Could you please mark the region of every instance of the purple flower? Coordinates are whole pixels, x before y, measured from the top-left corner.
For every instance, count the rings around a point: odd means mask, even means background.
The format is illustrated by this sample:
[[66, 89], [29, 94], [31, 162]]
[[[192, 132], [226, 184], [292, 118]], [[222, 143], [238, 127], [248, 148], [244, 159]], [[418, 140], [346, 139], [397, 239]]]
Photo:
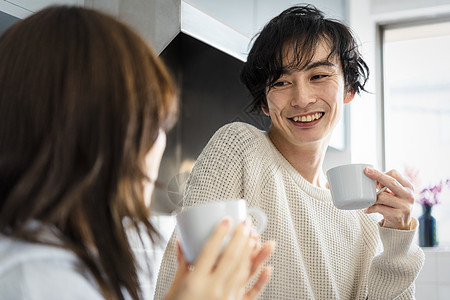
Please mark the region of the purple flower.
[[439, 197], [442, 191], [443, 191], [443, 187], [450, 187], [450, 179], [448, 179], [444, 181], [441, 180], [440, 183], [434, 186], [430, 186], [425, 188], [420, 191], [419, 196], [417, 201], [422, 205], [426, 205], [431, 206], [441, 203]]

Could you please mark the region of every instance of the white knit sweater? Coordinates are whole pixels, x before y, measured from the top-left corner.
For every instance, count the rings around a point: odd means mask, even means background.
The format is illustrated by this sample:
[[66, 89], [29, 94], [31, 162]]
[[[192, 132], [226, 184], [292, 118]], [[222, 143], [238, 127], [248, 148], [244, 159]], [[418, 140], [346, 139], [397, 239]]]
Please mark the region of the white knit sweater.
[[[380, 227], [374, 216], [364, 214], [362, 210], [354, 211], [337, 210], [332, 204], [330, 191], [314, 186], [305, 180], [289, 163], [274, 146], [266, 133], [244, 123], [232, 123], [218, 130], [199, 157], [189, 179], [184, 198], [187, 206], [221, 199], [242, 198], [246, 199], [250, 207], [259, 207], [265, 211], [268, 217], [268, 225], [261, 237], [263, 241], [274, 240], [278, 243], [276, 251], [267, 263], [273, 266], [272, 278], [261, 298], [274, 300], [285, 299], [414, 299], [414, 281], [423, 265], [424, 255], [421, 249], [412, 242], [416, 230], [407, 231], [395, 230]], [[166, 250], [159, 273], [155, 295], [155, 299], [162, 299], [172, 280], [176, 267], [175, 233]]]

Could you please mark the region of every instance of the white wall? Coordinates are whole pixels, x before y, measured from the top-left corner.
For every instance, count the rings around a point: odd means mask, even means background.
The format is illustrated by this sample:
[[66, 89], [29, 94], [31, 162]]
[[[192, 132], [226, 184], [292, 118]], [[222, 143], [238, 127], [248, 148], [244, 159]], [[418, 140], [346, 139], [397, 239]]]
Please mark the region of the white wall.
[[367, 0], [348, 0], [347, 6], [348, 8], [347, 14], [349, 24], [360, 41], [361, 51], [365, 60], [369, 66], [371, 73], [366, 88], [370, 93], [363, 92], [349, 104], [351, 113], [350, 122], [350, 136], [351, 162], [361, 162], [371, 163], [378, 168], [382, 168], [380, 153], [380, 147], [378, 147], [380, 140], [377, 134], [377, 125], [378, 127], [377, 117], [380, 108], [377, 104], [376, 93], [376, 55], [375, 51], [376, 47], [376, 35], [374, 23], [371, 21], [370, 2]]
[[450, 15], [450, 0], [346, 0], [348, 22], [360, 40], [362, 53], [371, 70], [371, 76], [367, 87], [373, 94], [364, 93], [350, 104], [351, 118], [350, 134], [351, 138], [351, 162], [367, 162], [372, 163], [380, 169], [384, 169], [383, 144], [383, 131], [381, 85], [381, 77], [379, 57], [379, 49], [377, 45], [377, 26], [386, 24], [412, 20], [436, 18], [446, 15]]
[[[365, 94], [359, 99], [351, 104], [351, 161], [373, 161], [379, 168], [383, 167], [382, 141], [381, 98], [381, 87], [380, 64], [378, 60], [377, 37], [377, 25], [421, 19], [437, 18], [444, 15], [450, 15], [450, 0], [347, 0], [348, 14], [350, 24], [360, 39], [364, 56], [371, 69], [372, 77], [369, 83], [369, 89], [375, 93], [374, 95]], [[450, 249], [429, 249], [425, 248], [425, 254], [426, 258], [424, 267], [416, 282], [416, 299], [437, 300], [449, 299], [450, 291]], [[362, 128], [361, 124], [366, 124]]]
[[[379, 14], [384, 13], [393, 14], [395, 19], [403, 18], [403, 15], [400, 15], [400, 17], [395, 17], [395, 15], [406, 14], [411, 15], [413, 11], [415, 13], [419, 14], [422, 16], [426, 16], [429, 12], [434, 11], [434, 13], [445, 13], [448, 8], [446, 10], [444, 7], [450, 4], [450, 0], [371, 0], [370, 3], [371, 10], [373, 14]], [[362, 0], [363, 2], [367, 2], [369, 0]]]
[[8, 14], [18, 18], [22, 19], [35, 12], [49, 5], [55, 4], [76, 5], [84, 5], [84, 0], [10, 0], [6, 1], [0, 0], [0, 10]]
[[449, 249], [432, 249], [425, 249], [425, 264], [416, 282], [416, 299], [420, 300], [424, 299], [429, 300], [448, 300], [450, 296], [450, 253]]
[[[249, 37], [253, 37], [268, 21], [288, 7], [298, 4], [303, 1], [289, 0], [229, 0], [225, 1], [213, 0], [184, 0], [197, 7], [224, 23]], [[343, 18], [345, 11], [344, 6], [345, 0], [312, 0], [307, 2], [315, 5], [328, 14], [338, 18]]]

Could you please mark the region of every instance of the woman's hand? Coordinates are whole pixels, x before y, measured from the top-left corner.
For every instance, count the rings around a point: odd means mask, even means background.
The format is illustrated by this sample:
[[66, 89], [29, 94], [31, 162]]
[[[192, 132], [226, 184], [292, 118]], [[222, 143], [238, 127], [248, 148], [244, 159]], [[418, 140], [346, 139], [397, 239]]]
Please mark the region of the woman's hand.
[[395, 170], [392, 170], [386, 173], [383, 173], [371, 168], [366, 168], [365, 173], [367, 176], [377, 181], [378, 188], [387, 187], [386, 191], [382, 192], [377, 196], [377, 200], [375, 204], [365, 210], [366, 213], [380, 213], [384, 218], [382, 226], [389, 228], [405, 230], [409, 230], [411, 225], [411, 210], [415, 200], [414, 195], [414, 188], [410, 181], [408, 180]]
[[173, 283], [165, 299], [255, 299], [262, 291], [270, 277], [271, 270], [268, 266], [264, 268], [253, 286], [248, 291], [244, 290], [253, 276], [257, 273], [261, 266], [273, 252], [275, 248], [274, 242], [269, 242], [259, 248], [259, 237], [252, 233], [251, 225], [246, 222], [237, 225], [232, 239], [221, 254], [222, 243], [231, 228], [231, 219], [225, 218], [217, 227], [203, 249], [194, 266], [188, 266], [178, 245], [178, 268]]

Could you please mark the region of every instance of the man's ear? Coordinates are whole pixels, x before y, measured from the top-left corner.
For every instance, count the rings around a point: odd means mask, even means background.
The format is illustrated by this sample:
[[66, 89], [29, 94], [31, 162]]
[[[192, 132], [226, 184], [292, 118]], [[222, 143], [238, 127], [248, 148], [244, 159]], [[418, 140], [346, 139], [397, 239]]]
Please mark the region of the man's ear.
[[354, 98], [355, 94], [355, 91], [351, 90], [350, 90], [348, 91], [347, 91], [345, 96], [344, 99], [344, 103], [347, 104], [351, 102]]
[[269, 115], [269, 111], [267, 107], [267, 105], [266, 107], [263, 103], [261, 106], [261, 108], [263, 112], [266, 116], [271, 116]]

